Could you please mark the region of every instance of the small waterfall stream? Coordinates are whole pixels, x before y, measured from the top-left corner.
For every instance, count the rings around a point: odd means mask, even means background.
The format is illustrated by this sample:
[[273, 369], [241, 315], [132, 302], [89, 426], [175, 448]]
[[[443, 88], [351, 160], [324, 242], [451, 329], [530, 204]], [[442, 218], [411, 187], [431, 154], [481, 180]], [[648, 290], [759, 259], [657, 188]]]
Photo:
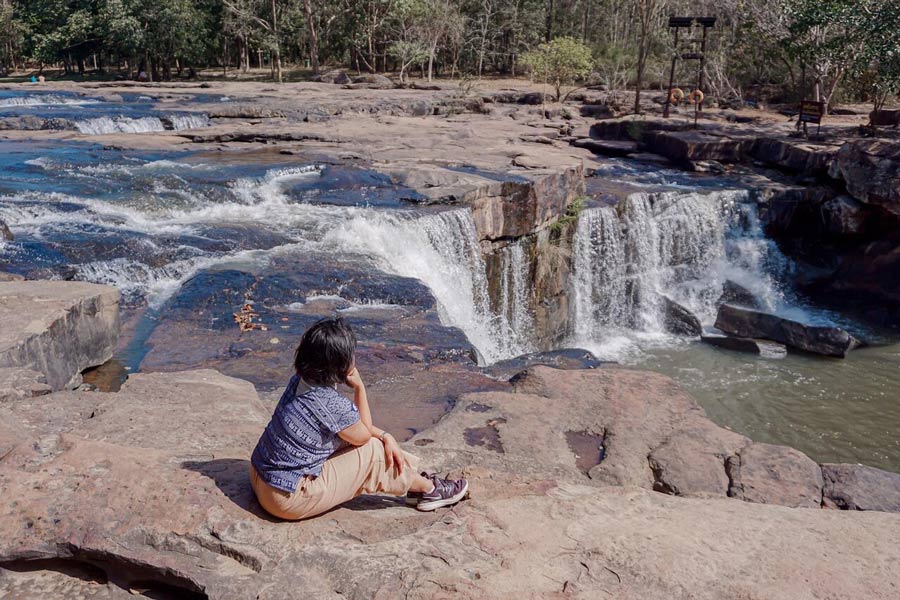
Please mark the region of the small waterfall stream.
[[664, 317], [661, 299], [664, 295], [687, 307], [708, 325], [712, 322], [725, 281], [730, 279], [753, 291], [771, 311], [783, 302], [783, 294], [772, 276], [785, 266], [783, 257], [762, 232], [746, 191], [711, 191], [707, 192], [633, 193], [617, 206], [586, 209], [580, 216], [574, 242], [573, 272], [571, 278], [571, 343], [607, 354], [615, 352], [616, 344], [604, 347], [604, 342], [628, 332], [662, 335]]

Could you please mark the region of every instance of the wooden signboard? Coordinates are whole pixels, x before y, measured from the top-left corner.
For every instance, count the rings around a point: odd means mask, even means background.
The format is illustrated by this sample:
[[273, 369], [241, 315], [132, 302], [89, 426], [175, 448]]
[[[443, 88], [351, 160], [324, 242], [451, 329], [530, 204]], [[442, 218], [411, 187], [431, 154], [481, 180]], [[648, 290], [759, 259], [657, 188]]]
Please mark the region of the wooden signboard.
[[812, 123], [820, 125], [825, 111], [825, 102], [809, 101], [801, 101], [799, 116], [799, 122], [804, 123]]

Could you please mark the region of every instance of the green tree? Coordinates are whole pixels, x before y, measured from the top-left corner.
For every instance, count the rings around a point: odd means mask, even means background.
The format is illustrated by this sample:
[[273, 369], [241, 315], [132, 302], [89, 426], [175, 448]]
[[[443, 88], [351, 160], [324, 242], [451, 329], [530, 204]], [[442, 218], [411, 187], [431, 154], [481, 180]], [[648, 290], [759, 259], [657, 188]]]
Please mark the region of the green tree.
[[557, 102], [566, 100], [572, 89], [563, 98], [561, 93], [563, 85], [572, 85], [590, 74], [594, 63], [590, 49], [581, 42], [571, 37], [560, 37], [546, 43], [541, 44], [538, 48], [523, 55], [522, 61], [530, 70], [535, 80], [552, 85], [555, 90], [555, 98]]

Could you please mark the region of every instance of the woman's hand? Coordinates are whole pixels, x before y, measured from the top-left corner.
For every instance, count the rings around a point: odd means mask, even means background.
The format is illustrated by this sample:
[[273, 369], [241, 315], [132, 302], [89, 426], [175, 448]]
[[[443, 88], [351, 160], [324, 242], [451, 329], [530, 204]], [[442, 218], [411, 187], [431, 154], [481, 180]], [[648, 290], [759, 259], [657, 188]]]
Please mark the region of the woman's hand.
[[363, 388], [364, 386], [363, 382], [359, 373], [358, 369], [354, 366], [351, 370], [347, 375], [346, 380], [347, 385], [353, 389], [356, 390]]
[[389, 469], [396, 465], [398, 473], [402, 473], [404, 469], [410, 467], [407, 459], [396, 440], [392, 435], [385, 433], [383, 437], [385, 452], [386, 467]]

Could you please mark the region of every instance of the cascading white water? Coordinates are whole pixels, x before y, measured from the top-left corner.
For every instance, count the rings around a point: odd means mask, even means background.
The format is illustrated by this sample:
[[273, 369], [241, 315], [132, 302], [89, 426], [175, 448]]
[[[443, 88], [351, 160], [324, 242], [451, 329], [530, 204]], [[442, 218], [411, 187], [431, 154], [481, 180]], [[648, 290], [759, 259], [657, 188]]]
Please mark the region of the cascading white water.
[[188, 114], [174, 114], [167, 117], [175, 131], [179, 131], [191, 129], [201, 128], [209, 126], [209, 119], [208, 115], [201, 113], [190, 113]]
[[164, 131], [168, 129], [178, 131], [209, 126], [209, 118], [206, 114], [192, 113], [190, 114], [174, 114], [163, 117], [148, 116], [136, 118], [121, 116], [113, 117], [105, 116], [81, 120], [74, 123], [79, 132], [89, 135], [99, 135], [115, 133], [143, 133]]
[[534, 318], [530, 300], [531, 289], [529, 285], [529, 263], [522, 241], [519, 240], [501, 249], [500, 296], [499, 300], [498, 323], [499, 334], [507, 354], [512, 356], [535, 350]]
[[662, 294], [689, 308], [707, 325], [715, 318], [716, 304], [726, 280], [730, 279], [750, 289], [772, 310], [781, 302], [781, 293], [770, 274], [781, 265], [781, 255], [762, 233], [753, 205], [745, 202], [748, 194], [744, 191], [713, 191], [709, 192], [669, 192], [632, 194], [616, 207], [593, 208], [582, 211], [575, 236], [572, 280], [572, 343], [606, 355], [617, 352], [622, 333], [628, 331], [655, 334], [663, 334]]
[[17, 96], [5, 98], [0, 98], [0, 108], [17, 107], [60, 106], [94, 104], [100, 102], [95, 99], [76, 97], [72, 97], [50, 94], [35, 94], [33, 95]]
[[89, 135], [100, 135], [114, 133], [140, 133], [164, 131], [165, 127], [163, 123], [159, 118], [153, 117], [130, 118], [126, 117], [110, 117], [104, 116], [78, 121], [74, 123], [79, 132]]
[[[519, 337], [507, 335], [518, 325], [511, 325], [509, 314], [495, 314], [491, 311], [486, 270], [470, 209], [458, 209], [423, 216], [364, 211], [327, 233], [323, 241], [324, 246], [376, 257], [380, 268], [395, 274], [419, 279], [429, 287], [437, 301], [442, 322], [460, 328], [479, 352], [483, 362], [490, 363], [529, 351]], [[524, 289], [524, 284], [513, 281], [511, 290]]]

